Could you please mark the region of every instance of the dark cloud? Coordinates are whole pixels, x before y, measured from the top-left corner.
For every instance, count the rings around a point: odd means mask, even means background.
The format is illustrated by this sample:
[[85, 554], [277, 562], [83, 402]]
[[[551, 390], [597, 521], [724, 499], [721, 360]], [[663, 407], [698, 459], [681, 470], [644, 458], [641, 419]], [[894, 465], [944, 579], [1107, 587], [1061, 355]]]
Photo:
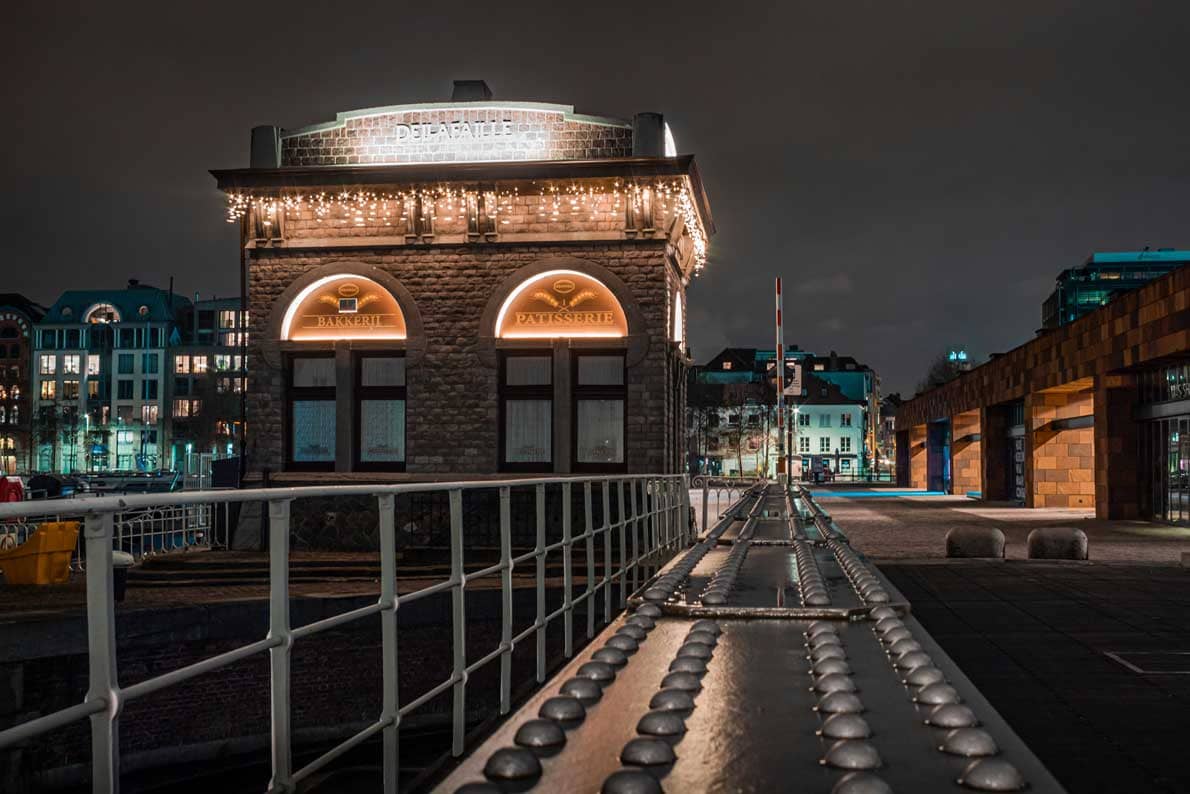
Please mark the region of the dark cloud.
[[[205, 169], [246, 164], [249, 128], [262, 122], [293, 126], [332, 118], [336, 110], [444, 97], [453, 77], [484, 77], [501, 97], [574, 103], [581, 111], [626, 116], [643, 109], [666, 112], [681, 150], [698, 154], [719, 228], [712, 264], [690, 291], [691, 342], [697, 358], [707, 358], [723, 344], [769, 344], [772, 277], [781, 274], [788, 284], [786, 341], [804, 348], [845, 352], [878, 367], [887, 390], [911, 388], [940, 347], [962, 343], [978, 356], [1011, 347], [1032, 335], [1053, 276], [1097, 249], [1190, 245], [1186, 232], [1190, 110], [1183, 99], [1190, 57], [1184, 42], [1190, 7], [1179, 2], [880, 2], [705, 4], [397, 3], [331, 5], [293, 0], [277, 4], [17, 3], [6, 5], [6, 46], [0, 54], [6, 114], [0, 133], [4, 287], [50, 301], [63, 287], [114, 285], [131, 275], [163, 283], [173, 274], [181, 291], [235, 292], [238, 266], [233, 229], [221, 223], [222, 202]], [[851, 290], [813, 289], [847, 279]]]

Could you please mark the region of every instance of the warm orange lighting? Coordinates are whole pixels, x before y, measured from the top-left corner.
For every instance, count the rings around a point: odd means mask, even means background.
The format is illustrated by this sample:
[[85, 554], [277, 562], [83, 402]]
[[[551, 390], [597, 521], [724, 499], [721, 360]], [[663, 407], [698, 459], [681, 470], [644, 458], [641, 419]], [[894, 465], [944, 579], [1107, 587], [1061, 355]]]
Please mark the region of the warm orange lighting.
[[581, 272], [569, 270], [555, 270], [540, 274], [519, 285], [504, 302], [497, 317], [495, 334], [501, 338], [555, 338], [559, 337], [618, 338], [627, 335], [627, 321], [624, 311], [611, 291], [598, 280]]
[[389, 291], [370, 279], [348, 274], [323, 277], [303, 289], [288, 307], [282, 323], [281, 339], [296, 341], [321, 341], [351, 339], [381, 339], [400, 340], [406, 338], [405, 319], [398, 303]]

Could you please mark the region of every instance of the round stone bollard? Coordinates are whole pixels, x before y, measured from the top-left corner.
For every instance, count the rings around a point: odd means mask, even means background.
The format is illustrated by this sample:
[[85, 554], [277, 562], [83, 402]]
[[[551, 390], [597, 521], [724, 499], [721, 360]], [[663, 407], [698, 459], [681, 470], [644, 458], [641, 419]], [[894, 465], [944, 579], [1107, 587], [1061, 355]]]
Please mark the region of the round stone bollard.
[[947, 532], [945, 540], [947, 558], [993, 558], [1000, 559], [1005, 556], [1005, 535], [1000, 529], [979, 527], [956, 527]]
[[1089, 549], [1088, 537], [1081, 529], [1067, 527], [1051, 527], [1032, 530], [1027, 539], [1027, 555], [1029, 559], [1074, 560], [1087, 560]]

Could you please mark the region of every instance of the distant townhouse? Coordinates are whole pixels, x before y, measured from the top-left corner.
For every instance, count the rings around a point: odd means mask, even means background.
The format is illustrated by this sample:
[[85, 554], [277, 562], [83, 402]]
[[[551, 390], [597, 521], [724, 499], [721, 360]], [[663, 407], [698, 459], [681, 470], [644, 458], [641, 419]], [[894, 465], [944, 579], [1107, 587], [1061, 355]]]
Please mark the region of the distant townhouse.
[[[776, 413], [775, 353], [771, 350], [750, 348], [726, 348], [705, 364], [692, 367], [689, 386], [688, 451], [691, 471], [718, 474], [776, 474], [780, 446]], [[879, 379], [870, 368], [849, 357], [815, 355], [794, 347], [786, 352], [785, 383], [791, 383], [794, 370], [801, 371], [801, 391], [787, 394], [786, 401], [796, 419], [789, 419], [786, 438], [795, 477], [813, 470], [828, 470], [861, 477], [874, 468], [872, 458], [879, 421], [877, 406]]]
[[0, 474], [12, 474], [31, 470], [33, 457], [30, 364], [34, 339], [34, 327], [45, 313], [45, 308], [18, 294], [0, 294]]
[[163, 468], [167, 428], [165, 408], [167, 349], [180, 341], [178, 321], [181, 310], [190, 305], [187, 299], [131, 279], [124, 290], [70, 290], [57, 299], [36, 328], [32, 373], [34, 406], [33, 433], [37, 454], [32, 467], [40, 471], [149, 471]]

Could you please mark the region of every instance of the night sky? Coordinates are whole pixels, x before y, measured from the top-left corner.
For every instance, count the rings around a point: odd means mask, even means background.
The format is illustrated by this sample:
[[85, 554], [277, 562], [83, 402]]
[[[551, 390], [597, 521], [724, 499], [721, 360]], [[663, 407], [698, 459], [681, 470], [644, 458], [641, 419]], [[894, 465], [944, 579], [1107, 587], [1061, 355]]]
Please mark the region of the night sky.
[[690, 341], [697, 361], [707, 360], [725, 345], [770, 345], [773, 275], [786, 278], [787, 344], [850, 355], [878, 369], [885, 391], [912, 391], [933, 357], [950, 345], [966, 345], [978, 360], [1026, 341], [1040, 324], [1040, 306], [1060, 269], [1081, 264], [1090, 251], [1190, 245], [1190, 101], [1190, 2], [919, 2], [649, 3], [303, 3], [202, 3], [188, 16], [172, 4], [19, 2], [5, 6], [3, 165], [2, 291], [18, 291], [47, 303], [69, 287], [120, 287], [131, 276], [188, 294], [237, 293], [236, 235], [207, 169], [247, 166], [250, 127], [268, 123], [291, 127], [333, 119], [335, 111], [447, 98], [454, 78], [485, 78], [498, 98], [572, 103], [581, 112], [624, 117], [646, 109], [665, 113], [681, 152], [697, 154], [717, 225], [710, 265], [690, 290]]

